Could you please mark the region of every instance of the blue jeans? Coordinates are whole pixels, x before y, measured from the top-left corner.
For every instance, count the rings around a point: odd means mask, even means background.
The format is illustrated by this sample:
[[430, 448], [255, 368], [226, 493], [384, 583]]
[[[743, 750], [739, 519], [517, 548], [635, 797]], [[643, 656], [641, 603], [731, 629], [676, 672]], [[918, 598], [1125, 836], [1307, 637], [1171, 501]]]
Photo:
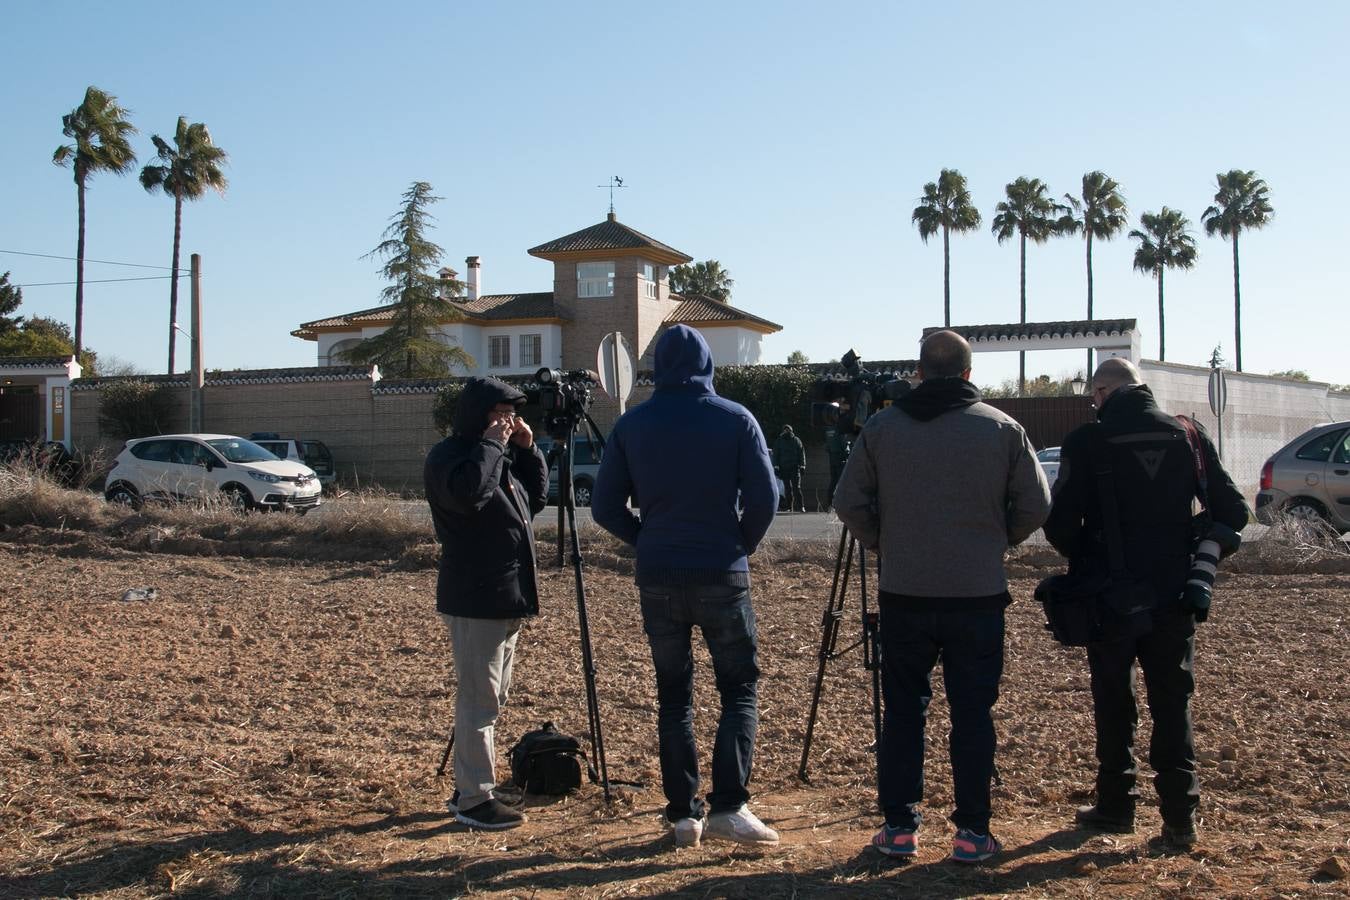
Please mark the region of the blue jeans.
[[955, 809], [950, 819], [958, 827], [988, 835], [991, 812], [990, 785], [993, 773], [996, 737], [991, 712], [996, 701], [1003, 667], [1004, 611], [909, 612], [883, 602], [880, 617], [882, 651], [884, 711], [882, 744], [878, 760], [878, 787], [882, 811], [889, 826], [916, 829], [923, 820], [918, 807], [923, 795], [924, 733], [928, 706], [932, 698], [931, 671], [940, 657], [951, 714], [949, 748], [954, 784]]
[[712, 790], [706, 799], [713, 813], [736, 810], [749, 799], [748, 789], [757, 724], [757, 684], [760, 673], [757, 661], [757, 631], [748, 588], [711, 585], [647, 585], [639, 588], [645, 630], [651, 647], [657, 681], [659, 754], [668, 820], [703, 817], [707, 808], [698, 796], [699, 784], [697, 751], [694, 738], [692, 628], [698, 625], [710, 652], [721, 702], [721, 712], [713, 750]]

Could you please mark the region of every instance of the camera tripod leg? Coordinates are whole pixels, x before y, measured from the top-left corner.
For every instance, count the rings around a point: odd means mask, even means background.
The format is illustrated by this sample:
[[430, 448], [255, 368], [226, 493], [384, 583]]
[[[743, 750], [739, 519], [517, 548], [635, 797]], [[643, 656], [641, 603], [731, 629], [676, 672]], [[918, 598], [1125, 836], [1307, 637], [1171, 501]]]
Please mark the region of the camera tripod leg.
[[844, 607], [844, 601], [853, 554], [853, 541], [845, 527], [841, 532], [831, 590], [822, 618], [822, 630], [820, 648], [818, 652], [818, 666], [808, 718], [798, 776], [801, 781], [808, 782], [808, 760], [814, 732], [827, 664], [834, 655]]
[[882, 736], [881, 685], [881, 655], [879, 609], [869, 609], [868, 603], [867, 576], [865, 548], [859, 547], [859, 577], [861, 597], [862, 628], [864, 667], [871, 675], [873, 724], [874, 728], [874, 748], [879, 758]]
[[598, 770], [606, 804], [611, 801], [610, 784], [608, 776], [603, 739], [603, 732], [596, 685], [596, 672], [590, 636], [583, 575], [581, 550], [576, 528], [575, 509], [569, 484], [567, 495], [566, 512], [570, 527], [572, 559], [576, 588], [583, 672], [587, 697], [588, 723], [592, 740], [592, 768]]
[[441, 761], [436, 773], [437, 778], [444, 776], [454, 743], [455, 732], [452, 726], [448, 742]]

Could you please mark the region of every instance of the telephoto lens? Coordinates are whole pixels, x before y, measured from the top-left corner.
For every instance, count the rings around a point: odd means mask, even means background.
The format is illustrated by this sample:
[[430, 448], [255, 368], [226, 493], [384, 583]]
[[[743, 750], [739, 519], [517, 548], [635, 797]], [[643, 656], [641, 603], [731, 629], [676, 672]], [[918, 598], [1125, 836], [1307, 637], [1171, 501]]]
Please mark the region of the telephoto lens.
[[1238, 549], [1241, 543], [1241, 535], [1223, 525], [1215, 523], [1210, 526], [1209, 533], [1198, 541], [1185, 587], [1182, 594], [1182, 607], [1194, 613], [1197, 623], [1206, 621], [1212, 601], [1213, 588], [1220, 560]]

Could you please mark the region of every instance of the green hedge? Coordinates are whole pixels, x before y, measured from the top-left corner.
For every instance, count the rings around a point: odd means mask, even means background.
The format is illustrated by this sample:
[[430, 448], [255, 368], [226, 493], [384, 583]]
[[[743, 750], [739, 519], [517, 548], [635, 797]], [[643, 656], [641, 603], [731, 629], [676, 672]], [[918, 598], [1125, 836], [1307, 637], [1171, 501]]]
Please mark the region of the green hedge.
[[111, 382], [100, 390], [99, 427], [104, 434], [123, 440], [162, 434], [171, 431], [175, 408], [175, 399], [172, 389], [165, 385], [137, 380]]
[[810, 426], [810, 405], [812, 401], [812, 387], [819, 378], [806, 368], [789, 366], [729, 366], [717, 368], [714, 377], [715, 390], [719, 395], [742, 404], [753, 414], [770, 442], [780, 432], [783, 425], [788, 423], [803, 440], [809, 442], [822, 437], [813, 435]]

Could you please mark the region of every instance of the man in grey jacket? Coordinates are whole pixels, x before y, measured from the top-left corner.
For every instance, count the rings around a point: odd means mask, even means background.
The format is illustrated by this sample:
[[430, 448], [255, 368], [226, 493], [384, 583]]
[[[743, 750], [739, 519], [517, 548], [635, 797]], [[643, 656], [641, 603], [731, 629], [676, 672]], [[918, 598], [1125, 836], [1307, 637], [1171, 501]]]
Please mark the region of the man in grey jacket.
[[1003, 563], [1004, 550], [1028, 538], [1044, 522], [1050, 507], [1049, 487], [1022, 427], [1007, 415], [981, 402], [978, 389], [969, 382], [972, 355], [967, 341], [952, 331], [939, 331], [924, 339], [918, 368], [921, 386], [868, 420], [854, 446], [834, 497], [837, 515], [864, 546], [877, 550], [880, 558], [880, 618], [885, 714], [878, 764], [878, 789], [886, 822], [871, 842], [883, 855], [914, 856], [923, 787], [924, 728], [934, 666], [940, 657], [951, 713], [950, 749], [955, 795], [953, 861], [975, 863], [991, 858], [1002, 848], [990, 831], [990, 792], [996, 740], [991, 711], [997, 699], [1003, 664], [1004, 610], [1010, 600]]

